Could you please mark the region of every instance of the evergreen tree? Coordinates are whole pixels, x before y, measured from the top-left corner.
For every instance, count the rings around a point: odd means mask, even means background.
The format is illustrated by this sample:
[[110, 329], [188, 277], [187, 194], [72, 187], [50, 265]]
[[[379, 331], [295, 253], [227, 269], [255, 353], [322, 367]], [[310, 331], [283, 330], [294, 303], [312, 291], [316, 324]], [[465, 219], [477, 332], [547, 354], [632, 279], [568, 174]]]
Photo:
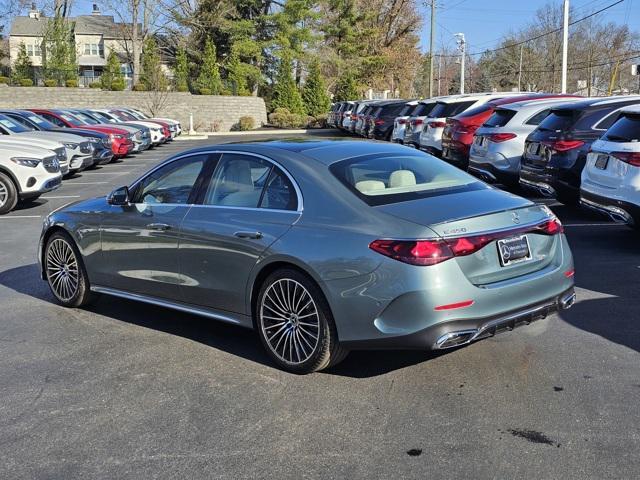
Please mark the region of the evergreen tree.
[[189, 74], [189, 68], [186, 50], [184, 47], [179, 47], [177, 51], [176, 57], [175, 72], [175, 89], [179, 92], [188, 92], [189, 88], [188, 82]]
[[348, 71], [342, 76], [341, 76], [336, 85], [336, 90], [335, 92], [334, 101], [342, 101], [355, 100], [360, 97], [360, 96], [356, 82], [352, 72]]
[[59, 85], [63, 85], [66, 80], [77, 80], [78, 72], [78, 68], [76, 59], [75, 42], [71, 28], [67, 20], [60, 16], [56, 16], [49, 21], [45, 29], [43, 42], [46, 47], [43, 51], [43, 70], [46, 78], [55, 79]]
[[227, 62], [226, 68], [227, 72], [227, 89], [232, 95], [245, 96], [251, 95], [251, 91], [249, 89], [249, 81], [255, 77], [256, 72], [259, 78], [259, 71], [256, 71], [254, 67], [241, 61], [238, 54], [233, 52]]
[[300, 114], [304, 114], [304, 108], [301, 96], [298, 90], [292, 75], [292, 67], [291, 60], [288, 54], [284, 53], [279, 63], [278, 70], [276, 75], [271, 104], [272, 109], [281, 108], [287, 108], [291, 113]]
[[100, 78], [102, 88], [108, 90], [123, 90], [125, 85], [124, 78], [122, 73], [119, 58], [112, 48], [108, 56], [106, 65]]
[[18, 81], [22, 79], [33, 79], [33, 66], [31, 60], [28, 55], [24, 43], [21, 42], [19, 46], [18, 54], [14, 63], [13, 68], [13, 74], [14, 80]]
[[304, 85], [302, 96], [303, 101], [307, 114], [316, 117], [322, 114], [326, 114], [329, 110], [331, 103], [330, 99], [327, 93], [325, 85], [321, 75], [320, 68], [318, 61], [313, 61], [310, 66], [309, 72]]
[[144, 43], [141, 61], [142, 73], [139, 80], [146, 90], [151, 91], [163, 91], [167, 89], [167, 79], [161, 67], [161, 61], [158, 47], [154, 37], [149, 37]]
[[199, 75], [196, 81], [198, 90], [206, 89], [209, 94], [217, 95], [221, 92], [222, 84], [220, 74], [217, 62], [216, 47], [210, 39], [206, 39], [204, 53]]

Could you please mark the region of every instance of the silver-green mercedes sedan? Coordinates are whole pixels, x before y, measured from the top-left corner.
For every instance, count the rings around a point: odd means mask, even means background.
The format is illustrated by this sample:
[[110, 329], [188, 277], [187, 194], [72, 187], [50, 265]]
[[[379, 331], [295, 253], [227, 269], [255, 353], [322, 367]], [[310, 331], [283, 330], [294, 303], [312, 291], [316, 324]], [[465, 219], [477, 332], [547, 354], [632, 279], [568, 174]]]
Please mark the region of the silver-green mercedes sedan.
[[436, 158], [413, 149], [389, 143], [349, 141], [278, 141], [214, 146], [186, 151], [165, 161], [128, 186], [119, 187], [108, 196], [77, 202], [46, 217], [39, 247], [42, 274], [60, 304], [79, 308], [98, 294], [112, 295], [191, 313], [255, 329], [272, 360], [283, 369], [303, 374], [336, 365], [352, 349], [444, 349], [457, 347], [533, 321], [570, 306], [575, 300], [572, 256], [560, 222], [548, 208], [494, 188]]

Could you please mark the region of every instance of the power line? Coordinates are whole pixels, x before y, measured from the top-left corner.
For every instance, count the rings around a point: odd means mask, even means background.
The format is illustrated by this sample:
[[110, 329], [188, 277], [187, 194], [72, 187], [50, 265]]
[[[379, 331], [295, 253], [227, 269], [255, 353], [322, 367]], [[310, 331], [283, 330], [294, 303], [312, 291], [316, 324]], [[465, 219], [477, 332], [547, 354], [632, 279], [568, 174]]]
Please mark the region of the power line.
[[[505, 50], [530, 42], [563, 30], [561, 26], [559, 28], [540, 34], [530, 38], [497, 48], [469, 53], [466, 55], [475, 56]], [[569, 27], [592, 17], [617, 5], [624, 2], [626, 0], [617, 0], [617, 1], [590, 14], [582, 17], [569, 23]], [[458, 55], [442, 55], [453, 57], [460, 56]]]

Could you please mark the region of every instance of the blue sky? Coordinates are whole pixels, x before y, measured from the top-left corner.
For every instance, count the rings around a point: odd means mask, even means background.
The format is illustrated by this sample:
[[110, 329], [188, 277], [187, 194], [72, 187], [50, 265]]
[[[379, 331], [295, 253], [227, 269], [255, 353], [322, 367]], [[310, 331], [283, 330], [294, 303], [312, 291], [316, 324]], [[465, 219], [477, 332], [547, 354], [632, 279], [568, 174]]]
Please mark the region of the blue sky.
[[[493, 47], [499, 42], [501, 36], [526, 24], [539, 8], [548, 3], [562, 5], [562, 0], [439, 0], [435, 3], [439, 7], [436, 14], [436, 45], [456, 46], [453, 33], [464, 32], [468, 46], [468, 51], [477, 51]], [[598, 15], [604, 20], [619, 23], [627, 23], [636, 31], [640, 25], [640, 0], [626, 0]], [[615, 2], [617, 0], [570, 0], [575, 19], [587, 15]], [[421, 34], [421, 45], [424, 51], [428, 51], [430, 30], [430, 7], [421, 7], [425, 21]], [[423, 0], [416, 0], [422, 4]]]

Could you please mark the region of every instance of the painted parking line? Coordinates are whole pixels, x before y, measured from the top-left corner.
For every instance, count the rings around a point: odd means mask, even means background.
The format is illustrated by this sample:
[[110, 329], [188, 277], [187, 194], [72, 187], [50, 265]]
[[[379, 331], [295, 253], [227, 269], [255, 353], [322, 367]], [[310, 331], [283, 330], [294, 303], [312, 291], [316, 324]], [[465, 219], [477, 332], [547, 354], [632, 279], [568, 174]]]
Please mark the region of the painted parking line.
[[130, 171], [119, 171], [116, 173], [117, 172], [103, 171], [91, 171], [89, 172], [84, 172], [82, 173], [83, 175], [88, 174], [86, 175], [105, 174], [120, 175], [124, 174], [131, 173]]
[[80, 198], [80, 195], [63, 195], [59, 196], [45, 196], [39, 197], [42, 199], [61, 199], [76, 198]]
[[40, 218], [43, 216], [39, 215], [9, 215], [7, 216], [0, 216], [0, 220], [9, 219], [19, 219], [36, 218]]
[[94, 185], [103, 184], [107, 184], [110, 182], [70, 182], [67, 184], [72, 185]]

